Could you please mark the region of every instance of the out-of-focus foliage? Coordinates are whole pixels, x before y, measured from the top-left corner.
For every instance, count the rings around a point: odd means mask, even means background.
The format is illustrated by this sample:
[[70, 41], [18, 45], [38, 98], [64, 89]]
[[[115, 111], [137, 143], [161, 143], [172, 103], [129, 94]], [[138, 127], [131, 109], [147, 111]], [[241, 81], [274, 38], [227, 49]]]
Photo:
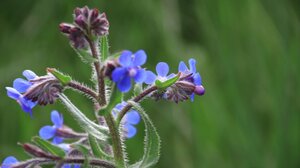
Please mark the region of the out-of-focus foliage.
[[[156, 125], [162, 140], [162, 156], [157, 167], [272, 167], [300, 167], [300, 105], [299, 101], [300, 85], [300, 5], [297, 1], [273, 0], [194, 0], [116, 1], [101, 0], [93, 1], [41, 0], [3, 0], [0, 4], [0, 110], [0, 159], [13, 154], [20, 160], [26, 157], [15, 143], [29, 141], [31, 136], [38, 134], [39, 128], [48, 123], [51, 109], [56, 109], [64, 114], [65, 123], [79, 129], [75, 122], [63, 107], [58, 103], [51, 106], [35, 108], [32, 119], [22, 111], [16, 103], [6, 96], [5, 86], [10, 86], [15, 78], [20, 77], [23, 69], [32, 69], [40, 75], [45, 74], [45, 67], [55, 67], [79, 80], [89, 83], [89, 66], [83, 64], [70, 47], [66, 38], [58, 32], [58, 24], [65, 20], [71, 20], [73, 7], [87, 5], [106, 12], [111, 25], [109, 39], [112, 52], [127, 49], [135, 51], [142, 48], [147, 52], [149, 60], [146, 66], [155, 68], [156, 63], [160, 61], [169, 62], [172, 71], [176, 71], [180, 60], [187, 62], [188, 58], [193, 57], [198, 61], [197, 68], [201, 73], [206, 91], [206, 95], [195, 99], [194, 103], [188, 102], [177, 105], [172, 103], [147, 101], [146, 109]], [[138, 136], [127, 142], [132, 163], [139, 159], [143, 152], [143, 125], [140, 123]], [[84, 98], [75, 93], [68, 92], [74, 102], [92, 118], [92, 105]]]

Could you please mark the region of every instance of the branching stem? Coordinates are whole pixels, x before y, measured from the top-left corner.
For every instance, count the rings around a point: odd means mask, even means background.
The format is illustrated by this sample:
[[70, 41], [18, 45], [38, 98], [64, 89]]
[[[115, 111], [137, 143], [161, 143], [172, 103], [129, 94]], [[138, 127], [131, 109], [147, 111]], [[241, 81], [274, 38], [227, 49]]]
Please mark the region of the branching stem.
[[[142, 92], [142, 93], [138, 95], [132, 99], [130, 100], [136, 102], [137, 102], [141, 101], [144, 97], [156, 90], [157, 90], [157, 87], [156, 86], [152, 86], [150, 87]], [[117, 123], [119, 124], [124, 116], [132, 107], [132, 105], [128, 103], [120, 112], [117, 119]]]

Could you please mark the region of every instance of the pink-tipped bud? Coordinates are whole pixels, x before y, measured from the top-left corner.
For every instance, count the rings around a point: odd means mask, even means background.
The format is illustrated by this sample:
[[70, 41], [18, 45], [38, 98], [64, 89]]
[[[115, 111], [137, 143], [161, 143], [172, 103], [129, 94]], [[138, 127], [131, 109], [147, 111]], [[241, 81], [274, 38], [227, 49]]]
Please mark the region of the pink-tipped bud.
[[194, 92], [196, 94], [202, 96], [200, 95], [204, 95], [205, 91], [205, 88], [201, 85], [197, 86], [196, 85]]
[[70, 30], [74, 27], [74, 25], [66, 23], [61, 23], [59, 26], [60, 31], [63, 33], [70, 34]]

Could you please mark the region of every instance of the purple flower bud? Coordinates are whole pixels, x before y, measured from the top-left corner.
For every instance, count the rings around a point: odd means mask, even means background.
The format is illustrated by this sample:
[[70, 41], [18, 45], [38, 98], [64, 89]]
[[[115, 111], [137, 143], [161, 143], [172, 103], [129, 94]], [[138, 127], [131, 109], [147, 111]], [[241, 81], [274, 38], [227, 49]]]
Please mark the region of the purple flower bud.
[[59, 26], [59, 28], [61, 32], [66, 34], [70, 34], [70, 30], [75, 27], [74, 26], [74, 25], [66, 23], [61, 23]]
[[22, 145], [23, 149], [30, 154], [37, 157], [48, 158], [55, 159], [59, 159], [59, 157], [54, 156], [47, 153], [40, 148], [34, 145], [27, 143], [23, 144]]
[[87, 22], [86, 24], [85, 19], [83, 15], [80, 15], [76, 17], [74, 21], [77, 25], [83, 29], [87, 29]]
[[201, 85], [197, 86], [196, 85], [194, 92], [195, 94], [200, 95], [204, 95], [205, 91], [204, 87]]
[[59, 93], [61, 93], [63, 89], [63, 87], [61, 84], [53, 75], [49, 74], [48, 75], [35, 78], [35, 79], [29, 81], [34, 84], [24, 93], [24, 97], [28, 100], [30, 100], [34, 102], [36, 102], [40, 105], [42, 105], [53, 104], [54, 102], [58, 97]]
[[87, 39], [86, 41], [84, 33], [79, 29], [80, 28], [75, 27], [73, 28], [71, 28], [70, 31], [69, 38], [71, 42], [72, 45], [76, 48], [86, 48], [88, 44]]

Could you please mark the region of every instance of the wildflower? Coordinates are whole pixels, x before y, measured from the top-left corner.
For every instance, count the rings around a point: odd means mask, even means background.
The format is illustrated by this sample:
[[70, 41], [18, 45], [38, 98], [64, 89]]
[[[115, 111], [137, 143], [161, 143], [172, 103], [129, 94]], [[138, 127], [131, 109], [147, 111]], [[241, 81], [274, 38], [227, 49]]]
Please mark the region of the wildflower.
[[145, 52], [143, 50], [139, 50], [134, 54], [130, 51], [123, 51], [120, 57], [119, 58], [119, 63], [121, 67], [115, 68], [112, 74], [112, 80], [117, 83], [117, 86], [121, 92], [127, 92], [130, 90], [131, 86], [131, 78], [132, 78], [138, 83], [143, 83], [146, 77], [146, 71], [139, 66], [143, 65], [146, 61], [147, 57]]
[[18, 161], [15, 157], [11, 156], [7, 157], [6, 157], [2, 163], [1, 166], [1, 168], [10, 168], [13, 164], [18, 163]]
[[51, 141], [55, 144], [60, 144], [63, 140], [63, 138], [57, 135], [58, 128], [59, 129], [63, 127], [63, 116], [56, 111], [52, 111], [51, 114], [51, 119], [54, 125], [52, 126], [48, 125], [41, 128], [39, 132], [39, 136], [43, 139], [47, 140], [53, 138], [53, 141]]
[[175, 76], [175, 74], [173, 74], [173, 73], [167, 76], [167, 75], [169, 72], [169, 67], [167, 63], [163, 62], [159, 62], [156, 66], [156, 71], [157, 75], [154, 74], [154, 73], [150, 71], [146, 71], [147, 77], [145, 81], [146, 84], [152, 84], [156, 81], [155, 80], [165, 81]]
[[[121, 122], [123, 126], [123, 133], [126, 138], [131, 138], [135, 136], [137, 132], [137, 129], [135, 127], [140, 121], [140, 116], [138, 112], [134, 110], [129, 110], [125, 115], [122, 121]], [[127, 104], [126, 102], [122, 102], [122, 103], [116, 105], [116, 106], [113, 110], [113, 115], [116, 119], [118, 114]]]
[[193, 102], [194, 98], [194, 93], [198, 94], [199, 95], [203, 95], [205, 91], [203, 86], [202, 85], [202, 80], [200, 75], [197, 71], [196, 73], [196, 60], [194, 59], [190, 59], [189, 62], [189, 68], [187, 67], [185, 63], [181, 61], [178, 68], [179, 72], [182, 72], [184, 76], [185, 74], [186, 76], [184, 80], [193, 83], [196, 87], [194, 91], [196, 91], [190, 95], [190, 98]]
[[83, 31], [79, 28], [74, 26], [74, 25], [66, 23], [61, 23], [59, 26], [61, 32], [68, 36], [69, 39], [71, 44], [74, 48], [86, 48], [88, 45], [88, 43], [86, 39], [85, 40], [85, 35]]
[[23, 70], [23, 75], [27, 80], [20, 78], [15, 79], [13, 83], [13, 87], [6, 87], [7, 93], [8, 96], [13, 99], [17, 101], [20, 105], [23, 111], [24, 111], [30, 114], [31, 116], [32, 112], [32, 108], [37, 104], [23, 96], [22, 93], [26, 92], [33, 84], [29, 81], [37, 78], [37, 75], [33, 72], [29, 70], [25, 70], [24, 72]]

